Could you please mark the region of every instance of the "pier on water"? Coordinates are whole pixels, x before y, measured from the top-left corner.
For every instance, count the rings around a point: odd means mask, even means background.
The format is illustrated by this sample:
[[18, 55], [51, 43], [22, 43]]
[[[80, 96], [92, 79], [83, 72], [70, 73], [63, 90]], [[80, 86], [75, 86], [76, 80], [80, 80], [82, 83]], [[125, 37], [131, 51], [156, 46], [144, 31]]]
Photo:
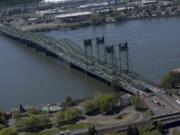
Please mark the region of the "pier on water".
[[[86, 74], [88, 76], [96, 79], [102, 82], [107, 84], [109, 86], [114, 86], [118, 89], [122, 89], [130, 93], [135, 94], [146, 94], [159, 91], [160, 89], [148, 81], [138, 74], [133, 72], [129, 70], [129, 68], [126, 70], [120, 70], [120, 67], [115, 66], [115, 65], [100, 61], [99, 59], [92, 56], [92, 47], [90, 50], [90, 55], [88, 55], [86, 48], [92, 44], [89, 40], [84, 41], [85, 45], [83, 49], [73, 41], [72, 41], [68, 39], [57, 39], [50, 37], [46, 36], [42, 34], [30, 32], [25, 32], [12, 27], [8, 25], [8, 26], [0, 24], [0, 32], [4, 35], [10, 38], [20, 42], [29, 47], [35, 48], [38, 51], [40, 51], [44, 53], [48, 56], [52, 57], [57, 60], [64, 63], [69, 65], [72, 69], [75, 69], [81, 72]], [[113, 53], [113, 46], [109, 46], [105, 48], [107, 54], [111, 54], [112, 51]], [[120, 46], [122, 50], [126, 50], [128, 46], [125, 42], [124, 46]], [[112, 58], [117, 56], [115, 56], [111, 55]], [[101, 42], [99, 39], [99, 43]], [[99, 51], [97, 48], [97, 52]], [[114, 60], [113, 58], [112, 61]], [[128, 67], [128, 62], [127, 65]]]

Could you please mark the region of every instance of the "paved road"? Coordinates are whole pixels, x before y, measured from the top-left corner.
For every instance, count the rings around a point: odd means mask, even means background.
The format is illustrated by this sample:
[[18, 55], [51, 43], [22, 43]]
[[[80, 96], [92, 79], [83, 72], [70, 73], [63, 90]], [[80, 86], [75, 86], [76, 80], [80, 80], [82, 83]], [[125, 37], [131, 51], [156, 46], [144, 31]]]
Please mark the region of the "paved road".
[[[154, 115], [160, 115], [164, 114], [171, 113], [173, 109], [168, 107], [164, 102], [165, 101], [160, 100], [157, 96], [151, 96], [144, 99], [145, 102], [148, 106], [153, 112]], [[154, 99], [159, 100], [160, 104], [160, 105], [157, 104], [153, 102]]]
[[180, 111], [180, 104], [179, 104], [176, 102], [177, 98], [172, 96], [170, 96], [166, 94], [162, 91], [156, 93], [158, 97], [159, 97], [166, 102], [166, 104], [174, 109], [174, 111]]

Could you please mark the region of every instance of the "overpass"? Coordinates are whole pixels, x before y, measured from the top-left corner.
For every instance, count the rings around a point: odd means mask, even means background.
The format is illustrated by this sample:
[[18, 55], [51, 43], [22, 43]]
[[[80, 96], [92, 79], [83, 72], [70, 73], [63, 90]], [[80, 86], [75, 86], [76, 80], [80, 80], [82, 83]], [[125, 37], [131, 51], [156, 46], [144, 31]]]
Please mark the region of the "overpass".
[[111, 65], [100, 62], [96, 59], [94, 57], [93, 62], [94, 63], [89, 64], [90, 58], [85, 57], [85, 54], [83, 53], [83, 49], [79, 47], [76, 43], [68, 39], [57, 39], [40, 34], [31, 32], [25, 32], [12, 27], [8, 25], [8, 26], [0, 24], [0, 32], [4, 35], [10, 38], [20, 42], [24, 44], [21, 45], [26, 45], [27, 47], [31, 47], [36, 49], [36, 50], [44, 53], [48, 56], [52, 57], [57, 60], [64, 63], [69, 65], [72, 69], [75, 69], [83, 73], [87, 74], [87, 76], [94, 78], [102, 82], [107, 84], [109, 86], [113, 85], [115, 81], [116, 82], [116, 86], [125, 90], [133, 94], [141, 93], [146, 94], [145, 90], [148, 89], [154, 92], [156, 92], [160, 90], [160, 89], [149, 83], [145, 80], [139, 75], [132, 72], [131, 71], [127, 73], [125, 72], [119, 72], [119, 70]]
[[[155, 123], [159, 122], [163, 124], [164, 129], [168, 129], [180, 126], [180, 112], [174, 112], [176, 113], [164, 114], [158, 116], [154, 116], [149, 118], [145, 120], [132, 122], [130, 123], [123, 123], [122, 125], [122, 123], [110, 125], [96, 127], [96, 129], [98, 133], [99, 135], [100, 133], [100, 135], [105, 133], [114, 131], [115, 132], [123, 132], [127, 130], [129, 125], [129, 124], [133, 126], [142, 127], [146, 125], [150, 125], [151, 124], [155, 126], [157, 125]], [[75, 135], [87, 135], [88, 131], [88, 129], [81, 129], [83, 130], [76, 131], [71, 134]]]

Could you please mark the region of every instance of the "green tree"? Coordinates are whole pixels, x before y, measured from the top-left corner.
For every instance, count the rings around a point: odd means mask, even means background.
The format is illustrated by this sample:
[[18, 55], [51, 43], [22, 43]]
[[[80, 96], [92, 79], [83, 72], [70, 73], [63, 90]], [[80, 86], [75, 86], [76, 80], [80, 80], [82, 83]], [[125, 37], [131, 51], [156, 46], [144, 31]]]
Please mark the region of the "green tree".
[[24, 118], [20, 118], [22, 119], [17, 120], [15, 124], [17, 128], [22, 130], [25, 131], [30, 131], [30, 132], [34, 130], [35, 128], [39, 127], [39, 129], [43, 129], [46, 128], [51, 124], [49, 118], [45, 115], [43, 116], [31, 116]]
[[88, 135], [96, 135], [97, 133], [97, 131], [94, 126], [90, 127], [89, 127], [88, 131]]
[[132, 96], [131, 98], [131, 102], [135, 109], [139, 111], [147, 110], [147, 107], [144, 103], [140, 98], [139, 96]]
[[6, 126], [7, 125], [7, 121], [4, 117], [4, 112], [2, 111], [0, 111], [0, 123], [1, 127], [0, 128], [2, 128]]
[[44, 128], [48, 128], [51, 124], [51, 122], [48, 116], [46, 115], [40, 115], [42, 116], [38, 116], [39, 122], [39, 126], [40, 126]]
[[76, 108], [69, 108], [65, 110], [65, 111], [57, 113], [55, 117], [55, 120], [57, 124], [62, 125], [64, 123], [68, 123], [74, 120], [79, 117], [82, 113], [81, 110], [80, 110]]
[[105, 22], [106, 17], [102, 14], [93, 14], [90, 18], [90, 20], [91, 24], [95, 25], [102, 24]]
[[178, 85], [180, 84], [180, 73], [176, 72], [170, 72], [168, 75], [164, 76], [161, 80], [161, 86], [165, 88], [169, 88], [168, 89], [170, 88], [174, 88]]
[[21, 115], [19, 111], [18, 110], [14, 110], [12, 113], [12, 118], [17, 119], [21, 117]]
[[164, 133], [164, 128], [162, 123], [160, 122], [158, 122], [157, 125], [157, 129], [160, 133]]
[[129, 125], [127, 131], [127, 135], [133, 135], [133, 129], [131, 125]]
[[102, 112], [106, 112], [113, 108], [115, 105], [116, 107], [119, 98], [117, 94], [118, 93], [107, 93], [109, 94], [105, 94], [101, 96], [100, 101], [100, 111]]
[[61, 125], [64, 121], [65, 123], [65, 119], [64, 112], [60, 112], [56, 114], [55, 118], [55, 122], [59, 125]]
[[65, 98], [65, 103], [67, 106], [71, 106], [75, 103], [74, 102], [70, 96], [69, 96]]
[[76, 118], [82, 114], [80, 113], [82, 113], [80, 109], [74, 108], [69, 108], [71, 109], [66, 109], [64, 112], [64, 117], [66, 121], [70, 121]]
[[14, 129], [10, 128], [6, 128], [1, 130], [0, 131], [0, 135], [18, 135], [17, 131]]
[[86, 114], [92, 113], [93, 111], [97, 109], [96, 103], [92, 100], [88, 100], [83, 103], [83, 108]]
[[29, 107], [27, 110], [27, 111], [30, 115], [35, 114], [39, 114], [40, 112], [40, 110], [36, 107], [32, 106], [34, 107]]
[[133, 129], [133, 135], [139, 135], [139, 131], [137, 127], [135, 126]]

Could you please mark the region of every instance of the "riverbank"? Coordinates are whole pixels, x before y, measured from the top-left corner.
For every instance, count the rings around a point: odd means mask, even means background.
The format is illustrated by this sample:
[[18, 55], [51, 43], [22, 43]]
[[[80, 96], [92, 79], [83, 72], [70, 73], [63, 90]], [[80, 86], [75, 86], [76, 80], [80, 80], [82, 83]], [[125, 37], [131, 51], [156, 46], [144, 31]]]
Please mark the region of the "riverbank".
[[170, 15], [168, 16], [158, 16], [150, 17], [128, 18], [124, 19], [120, 21], [111, 20], [107, 22], [103, 22], [98, 24], [92, 24], [92, 23], [88, 21], [77, 23], [62, 23], [64, 24], [58, 23], [45, 23], [29, 25], [21, 26], [17, 26], [16, 28], [21, 30], [23, 31], [40, 32], [54, 30], [63, 30], [61, 31], [68, 30], [72, 30], [86, 27], [93, 26], [98, 26], [108, 24], [118, 24], [125, 23], [129, 21], [138, 20], [147, 20], [164, 18], [179, 17], [180, 17], [180, 15]]
[[[37, 107], [32, 107], [24, 108], [21, 104], [18, 109], [12, 111], [7, 113], [1, 113], [0, 117], [4, 117], [7, 120], [3, 126], [4, 127], [0, 127], [0, 130], [6, 128], [11, 128], [16, 129], [18, 133], [23, 133], [26, 135], [32, 133], [36, 134], [43, 132], [50, 131], [54, 133], [62, 132], [72, 132], [79, 129], [88, 128], [92, 126], [101, 126], [105, 125], [122, 123], [129, 122], [133, 120], [142, 120], [147, 117], [143, 117], [143, 112], [134, 112], [134, 108], [130, 105], [130, 99], [127, 99], [126, 104], [120, 100], [122, 100], [120, 94], [116, 93], [108, 93], [106, 94], [102, 94], [96, 95], [92, 98], [81, 101], [75, 102], [69, 97], [66, 98], [64, 102], [61, 106], [61, 108], [63, 104], [63, 108], [57, 110], [58, 104], [55, 108], [55, 111], [51, 112], [41, 109]], [[52, 106], [47, 106], [48, 108], [52, 108]], [[35, 123], [31, 123], [32, 120]]]

